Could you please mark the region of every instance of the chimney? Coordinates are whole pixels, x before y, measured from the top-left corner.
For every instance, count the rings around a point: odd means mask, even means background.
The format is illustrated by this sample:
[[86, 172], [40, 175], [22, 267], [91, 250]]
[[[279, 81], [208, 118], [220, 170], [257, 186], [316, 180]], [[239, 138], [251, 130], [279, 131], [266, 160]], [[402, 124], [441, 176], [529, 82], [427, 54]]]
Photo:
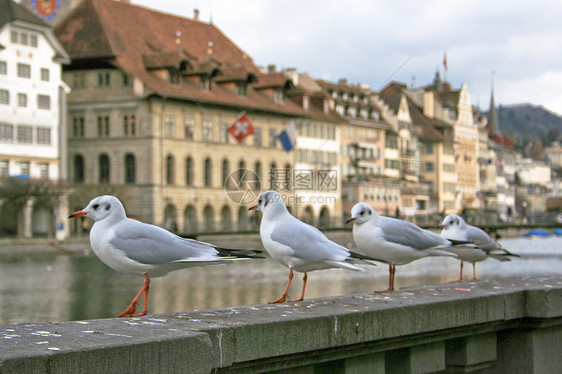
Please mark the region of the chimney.
[[199, 20], [199, 9], [194, 9], [194, 15], [193, 19], [195, 20]]
[[276, 71], [276, 65], [274, 64], [269, 64], [267, 67], [268, 74], [269, 73], [275, 73]]

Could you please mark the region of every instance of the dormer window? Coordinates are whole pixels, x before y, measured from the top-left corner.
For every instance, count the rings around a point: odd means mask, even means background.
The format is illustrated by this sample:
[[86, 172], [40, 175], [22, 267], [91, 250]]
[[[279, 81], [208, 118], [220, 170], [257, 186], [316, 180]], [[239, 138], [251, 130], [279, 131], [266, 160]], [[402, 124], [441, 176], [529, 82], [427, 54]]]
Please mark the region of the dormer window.
[[274, 93], [274, 101], [278, 103], [283, 103], [284, 101], [284, 92], [282, 88], [275, 88]]
[[201, 76], [200, 86], [201, 90], [210, 91], [210, 78], [209, 78], [206, 76]]
[[247, 95], [247, 86], [245, 82], [238, 82], [236, 85], [236, 95], [240, 97], [246, 97]]

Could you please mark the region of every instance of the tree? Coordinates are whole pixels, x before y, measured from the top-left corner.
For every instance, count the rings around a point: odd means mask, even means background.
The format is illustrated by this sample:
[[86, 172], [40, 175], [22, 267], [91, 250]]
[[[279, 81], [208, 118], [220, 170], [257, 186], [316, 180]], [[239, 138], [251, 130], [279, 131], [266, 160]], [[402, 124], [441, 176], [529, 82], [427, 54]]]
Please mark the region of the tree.
[[[46, 181], [31, 180], [22, 178], [8, 178], [0, 182], [0, 192], [3, 217], [13, 213], [15, 219], [10, 222], [15, 222], [15, 232], [18, 238], [23, 238], [23, 211], [29, 200], [50, 210], [58, 205], [60, 197], [63, 192], [62, 186]], [[9, 223], [2, 228], [8, 227], [8, 232], [14, 226]], [[51, 228], [49, 219], [48, 230], [50, 236]]]

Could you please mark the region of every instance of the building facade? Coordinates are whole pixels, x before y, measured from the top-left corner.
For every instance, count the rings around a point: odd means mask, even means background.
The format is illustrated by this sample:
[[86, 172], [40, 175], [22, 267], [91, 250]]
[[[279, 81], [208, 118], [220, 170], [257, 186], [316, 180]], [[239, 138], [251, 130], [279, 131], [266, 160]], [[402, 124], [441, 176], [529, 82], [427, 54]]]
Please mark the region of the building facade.
[[[69, 57], [54, 35], [52, 28], [33, 15], [29, 10], [10, 0], [0, 0], [0, 7], [3, 13], [0, 19], [0, 178], [16, 177], [26, 180], [41, 180], [53, 183], [67, 179], [64, 167], [66, 152], [66, 94], [68, 90], [62, 79], [62, 64], [69, 63]], [[67, 211], [56, 203], [58, 216], [53, 217], [51, 210], [44, 206], [38, 206], [30, 199], [23, 212], [23, 236], [29, 237], [35, 234], [51, 235], [52, 219], [62, 223], [60, 235], [65, 236], [66, 228], [64, 224]], [[4, 201], [3, 206], [3, 214], [10, 214], [10, 201]]]

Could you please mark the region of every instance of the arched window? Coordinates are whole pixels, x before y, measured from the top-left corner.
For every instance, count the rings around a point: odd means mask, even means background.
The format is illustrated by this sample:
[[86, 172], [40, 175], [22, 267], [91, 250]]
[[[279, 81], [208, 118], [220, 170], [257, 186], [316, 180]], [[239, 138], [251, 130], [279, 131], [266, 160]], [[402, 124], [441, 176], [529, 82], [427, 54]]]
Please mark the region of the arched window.
[[84, 169], [84, 159], [82, 155], [76, 155], [74, 159], [74, 182], [77, 183], [83, 183], [84, 181], [85, 176]]
[[167, 204], [164, 211], [164, 227], [168, 230], [173, 232], [177, 232], [178, 230], [177, 219], [176, 207], [172, 204]]
[[221, 213], [221, 227], [223, 231], [230, 231], [232, 228], [231, 210], [229, 206], [226, 205], [222, 208]]
[[196, 233], [198, 228], [198, 223], [196, 211], [193, 205], [188, 205], [185, 210], [184, 217], [184, 232], [187, 233]]
[[238, 164], [238, 178], [237, 182], [241, 185], [242, 182], [244, 181], [246, 169], [246, 164], [244, 160], [240, 160]]
[[215, 228], [214, 225], [214, 214], [213, 209], [210, 205], [206, 205], [203, 212], [204, 218], [204, 222], [205, 226], [204, 230], [207, 232], [213, 232]]
[[322, 207], [322, 209], [321, 209], [318, 221], [318, 225], [322, 228], [328, 228], [330, 224], [330, 220], [329, 209], [326, 207]]
[[130, 153], [129, 153], [125, 155], [125, 183], [128, 184], [132, 184], [136, 183], [136, 160], [134, 155]]
[[248, 229], [248, 209], [244, 206], [243, 206], [239, 208], [238, 213], [238, 230], [240, 231], [244, 231]]
[[278, 184], [275, 180], [275, 177], [277, 173], [277, 166], [275, 162], [270, 163], [270, 167], [268, 173], [269, 189], [275, 189]]
[[166, 184], [170, 185], [174, 184], [175, 178], [174, 171], [175, 161], [173, 156], [172, 155], [168, 155], [166, 159]]
[[284, 183], [285, 189], [290, 190], [292, 190], [292, 171], [291, 166], [288, 162], [286, 165], [285, 163], [285, 168]]
[[222, 185], [223, 187], [227, 187], [229, 172], [229, 163], [227, 159], [223, 159], [222, 164]]
[[186, 185], [191, 186], [193, 185], [194, 178], [193, 161], [192, 157], [190, 156], [186, 158], [185, 165], [185, 175]]
[[254, 171], [257, 177], [254, 185], [257, 190], [261, 190], [261, 186], [262, 170], [262, 166], [260, 161], [256, 161], [255, 164]]
[[106, 154], [101, 154], [99, 157], [99, 183], [102, 184], [109, 183], [110, 181], [110, 165], [109, 156]]
[[204, 162], [204, 184], [207, 188], [212, 186], [212, 165], [211, 160], [210, 158], [206, 158]]

